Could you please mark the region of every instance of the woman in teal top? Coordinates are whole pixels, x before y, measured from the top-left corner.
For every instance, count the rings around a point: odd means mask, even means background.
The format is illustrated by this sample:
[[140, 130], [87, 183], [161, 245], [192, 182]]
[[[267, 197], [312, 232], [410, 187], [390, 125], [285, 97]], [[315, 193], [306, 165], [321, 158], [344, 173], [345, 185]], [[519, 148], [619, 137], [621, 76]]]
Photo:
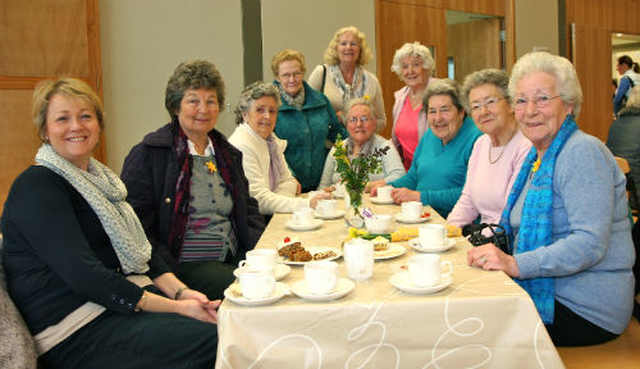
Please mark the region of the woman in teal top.
[[[466, 117], [459, 98], [459, 89], [456, 83], [448, 79], [432, 82], [426, 90], [423, 100], [423, 105], [427, 113], [429, 129], [422, 138], [416, 149], [413, 162], [407, 174], [400, 178], [388, 184], [394, 187], [392, 198], [397, 203], [409, 201], [420, 201], [425, 205], [431, 205], [441, 216], [446, 217], [452, 209], [460, 196], [466, 179], [467, 165], [476, 139], [482, 134], [470, 118]], [[379, 180], [373, 187], [371, 196], [376, 196], [378, 187], [387, 183]]]
[[339, 121], [327, 97], [310, 87], [303, 79], [306, 70], [304, 57], [300, 52], [293, 50], [284, 50], [274, 57], [272, 63], [272, 70], [277, 80], [273, 82], [279, 89], [282, 100], [282, 104], [279, 110], [276, 125], [274, 132], [279, 138], [287, 141], [287, 147], [284, 153], [288, 165], [293, 175], [300, 184], [302, 192], [307, 192], [316, 189], [319, 184], [328, 150], [327, 143], [332, 145], [339, 133], [343, 138], [348, 136], [346, 129]]

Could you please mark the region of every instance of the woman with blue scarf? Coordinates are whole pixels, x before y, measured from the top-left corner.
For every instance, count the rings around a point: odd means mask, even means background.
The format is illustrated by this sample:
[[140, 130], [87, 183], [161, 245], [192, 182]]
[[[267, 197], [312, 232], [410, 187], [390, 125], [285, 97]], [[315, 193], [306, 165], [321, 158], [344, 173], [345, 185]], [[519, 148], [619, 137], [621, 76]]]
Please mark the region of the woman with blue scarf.
[[582, 91], [574, 68], [568, 60], [541, 51], [524, 55], [514, 66], [509, 86], [516, 119], [523, 133], [533, 145], [521, 168], [507, 201], [501, 222], [510, 236], [510, 247], [504, 251], [489, 243], [468, 252], [468, 264], [488, 270], [502, 270], [512, 277], [529, 293], [554, 343], [559, 346], [579, 346], [597, 344], [614, 339], [626, 329], [632, 312], [634, 279], [631, 269], [635, 258], [631, 237], [624, 177], [613, 156], [601, 141], [579, 130], [574, 119], [578, 116], [582, 101]]

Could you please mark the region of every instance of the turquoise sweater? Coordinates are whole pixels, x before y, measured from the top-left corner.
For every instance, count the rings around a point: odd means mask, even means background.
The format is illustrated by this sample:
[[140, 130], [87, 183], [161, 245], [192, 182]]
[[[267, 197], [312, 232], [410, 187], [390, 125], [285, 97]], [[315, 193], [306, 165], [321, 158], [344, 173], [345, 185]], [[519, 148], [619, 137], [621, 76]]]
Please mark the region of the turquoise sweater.
[[[315, 189], [319, 184], [328, 150], [325, 144], [327, 140], [333, 144], [338, 133], [344, 138], [349, 135], [343, 125], [339, 122], [335, 112], [328, 100], [324, 95], [313, 89], [304, 81], [305, 101], [300, 111], [282, 99], [282, 104], [279, 109], [276, 126], [274, 131], [277, 137], [287, 141], [287, 147], [284, 153], [288, 165], [293, 175], [300, 183], [303, 189]], [[276, 80], [274, 84], [279, 84]]]
[[421, 192], [421, 203], [432, 206], [442, 217], [446, 218], [456, 203], [460, 196], [466, 180], [467, 167], [474, 143], [481, 133], [470, 118], [466, 117], [457, 135], [448, 144], [443, 146], [442, 141], [434, 135], [430, 129], [424, 134], [416, 149], [411, 167], [406, 175], [390, 183], [394, 187], [399, 188], [404, 187]]

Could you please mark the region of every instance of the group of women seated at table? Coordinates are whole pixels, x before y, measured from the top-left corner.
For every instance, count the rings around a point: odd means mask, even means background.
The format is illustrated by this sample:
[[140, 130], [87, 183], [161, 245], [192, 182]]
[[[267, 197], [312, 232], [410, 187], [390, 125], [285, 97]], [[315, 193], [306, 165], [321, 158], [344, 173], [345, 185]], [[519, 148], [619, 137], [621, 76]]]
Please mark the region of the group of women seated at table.
[[351, 158], [385, 146], [390, 148], [382, 162], [383, 172], [369, 178], [372, 197], [381, 185], [390, 184], [394, 202], [418, 201], [431, 206], [454, 225], [462, 227], [478, 221], [502, 224], [510, 241], [506, 250], [489, 243], [468, 251], [468, 265], [490, 270], [502, 270], [516, 280], [531, 296], [554, 342], [559, 345], [588, 345], [612, 340], [627, 327], [633, 303], [633, 251], [624, 176], [604, 143], [580, 131], [575, 122], [581, 108], [582, 94], [575, 70], [567, 59], [542, 52], [528, 53], [515, 64], [511, 77], [499, 70], [484, 70], [469, 75], [460, 89], [455, 81], [431, 79], [433, 60], [423, 45], [406, 43], [397, 53], [393, 68], [407, 85], [395, 98], [393, 142], [376, 134], [386, 124], [380, 87], [376, 77], [362, 68], [371, 57], [361, 32], [351, 26], [337, 31], [325, 55], [327, 65], [316, 68], [310, 78], [312, 87], [304, 82], [305, 62], [301, 53], [288, 49], [273, 57], [274, 83], [257, 82], [245, 88], [236, 107], [237, 128], [228, 141], [215, 127], [225, 96], [224, 82], [215, 65], [202, 59], [180, 63], [167, 83], [164, 102], [171, 121], [142, 139], [125, 159], [121, 179], [91, 156], [104, 126], [102, 106], [96, 94], [83, 82], [71, 78], [45, 82], [36, 87], [33, 104], [34, 120], [42, 144], [34, 164], [16, 179], [7, 199], [2, 217], [3, 257], [9, 292], [36, 339], [42, 361], [52, 367], [212, 367], [217, 352], [216, 311], [224, 290], [234, 279], [232, 271], [248, 250], [254, 248], [265, 227], [264, 216], [316, 205], [318, 200], [331, 197], [330, 191], [313, 192], [308, 198], [295, 197], [302, 192], [329, 187], [340, 180], [330, 146], [340, 133]]

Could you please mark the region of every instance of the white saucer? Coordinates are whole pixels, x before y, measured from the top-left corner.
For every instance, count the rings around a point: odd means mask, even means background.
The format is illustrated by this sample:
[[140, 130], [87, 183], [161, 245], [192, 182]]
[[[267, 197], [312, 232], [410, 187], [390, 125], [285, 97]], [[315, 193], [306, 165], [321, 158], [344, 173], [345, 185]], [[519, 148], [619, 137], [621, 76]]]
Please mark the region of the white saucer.
[[406, 253], [406, 249], [403, 245], [396, 243], [389, 243], [387, 249], [388, 250], [374, 251], [374, 260], [384, 260], [394, 258], [402, 255]]
[[401, 223], [412, 224], [417, 224], [425, 222], [429, 220], [430, 216], [430, 215], [426, 217], [412, 218], [405, 218], [403, 214], [398, 212], [395, 216], [396, 221]]
[[302, 225], [295, 223], [291, 220], [287, 221], [286, 224], [287, 228], [288, 228], [295, 231], [306, 231], [315, 229], [319, 227], [323, 224], [323, 221], [319, 219], [314, 219], [308, 224], [302, 224]]
[[370, 201], [375, 204], [381, 205], [385, 205], [394, 204], [394, 202], [392, 198], [384, 199], [380, 199], [376, 196], [377, 197], [370, 197]]
[[234, 283], [227, 288], [224, 292], [224, 296], [231, 301], [239, 305], [248, 306], [256, 306], [267, 305], [272, 303], [280, 299], [286, 295], [290, 294], [289, 288], [285, 283], [277, 282], [274, 290], [272, 294], [264, 298], [254, 299], [248, 299], [243, 296], [240, 289], [240, 285], [238, 283]]
[[[319, 253], [323, 253], [331, 251], [336, 255], [333, 256], [324, 258], [319, 260], [323, 260], [332, 261], [342, 257], [342, 251], [338, 248], [323, 246], [305, 246], [304, 248], [313, 256]], [[308, 261], [291, 261], [287, 258], [283, 257], [279, 255], [278, 258], [279, 263], [282, 263], [290, 265], [305, 265]]]
[[[275, 272], [275, 276], [276, 280], [280, 280], [287, 276], [292, 268], [289, 266], [284, 264], [278, 263]], [[239, 274], [242, 272], [243, 268], [236, 268], [233, 272], [234, 276], [239, 277]]]
[[346, 210], [337, 210], [332, 214], [319, 214], [316, 210], [314, 213], [315, 217], [319, 219], [329, 220], [334, 219], [340, 218], [344, 216], [346, 212], [344, 211]]
[[451, 276], [443, 278], [441, 280], [437, 285], [426, 287], [419, 287], [412, 284], [411, 279], [409, 272], [401, 272], [393, 275], [390, 279], [390, 283], [402, 291], [414, 294], [428, 294], [438, 292], [446, 288], [451, 284], [453, 279]]
[[338, 284], [336, 288], [333, 292], [326, 294], [314, 294], [308, 291], [306, 283], [304, 279], [297, 282], [292, 285], [291, 291], [298, 296], [304, 299], [312, 301], [329, 301], [341, 298], [350, 292], [355, 287], [355, 283], [349, 279], [345, 278], [339, 278]]
[[445, 244], [439, 247], [423, 247], [420, 243], [419, 238], [414, 238], [410, 240], [409, 239], [408, 244], [415, 250], [421, 252], [441, 252], [446, 251], [450, 249], [455, 246], [456, 242], [453, 238], [446, 238]]

